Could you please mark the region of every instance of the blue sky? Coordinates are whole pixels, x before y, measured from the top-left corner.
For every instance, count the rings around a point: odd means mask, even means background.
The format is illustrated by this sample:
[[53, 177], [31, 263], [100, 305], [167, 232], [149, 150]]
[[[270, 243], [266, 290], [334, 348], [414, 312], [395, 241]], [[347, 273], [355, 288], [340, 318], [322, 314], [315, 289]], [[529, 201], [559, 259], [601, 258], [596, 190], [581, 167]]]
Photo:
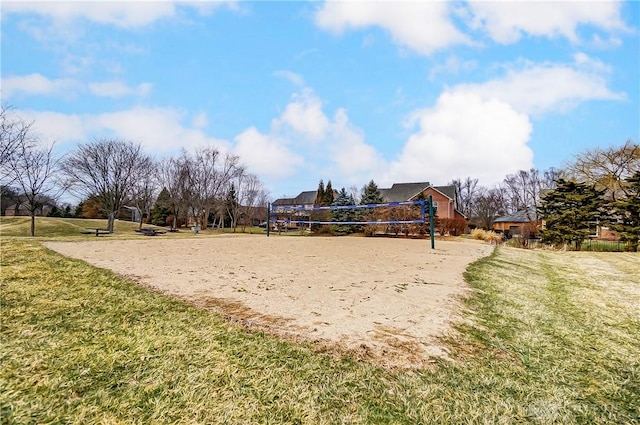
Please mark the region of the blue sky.
[[233, 2], [175, 1], [53, 2], [2, 1], [1, 97], [24, 118], [35, 121], [35, 130], [43, 143], [55, 142], [60, 153], [98, 137], [115, 137], [142, 143], [146, 150], [158, 158], [209, 145], [240, 156], [242, 162], [265, 183], [273, 198], [315, 189], [320, 179], [331, 180], [335, 188], [363, 185], [373, 178], [383, 188], [395, 182], [426, 181], [442, 185], [455, 178], [474, 177], [487, 187], [520, 169], [558, 167], [585, 149], [621, 145], [628, 139], [640, 142], [640, 3], [611, 1], [525, 2], [373, 2]]

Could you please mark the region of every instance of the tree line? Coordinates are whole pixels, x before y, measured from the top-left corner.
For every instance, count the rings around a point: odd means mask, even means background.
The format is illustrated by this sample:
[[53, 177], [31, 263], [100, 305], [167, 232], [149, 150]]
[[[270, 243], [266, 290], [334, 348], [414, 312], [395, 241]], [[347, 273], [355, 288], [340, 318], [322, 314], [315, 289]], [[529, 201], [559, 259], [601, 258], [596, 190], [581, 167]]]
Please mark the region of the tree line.
[[496, 217], [524, 212], [531, 223], [544, 223], [544, 229], [534, 226], [525, 227], [522, 242], [526, 244], [526, 237], [538, 231], [544, 242], [556, 245], [569, 244], [578, 250], [584, 238], [595, 233], [596, 228], [605, 226], [616, 232], [622, 241], [629, 242], [631, 250], [637, 250], [640, 233], [640, 190], [638, 182], [640, 175], [640, 146], [629, 139], [622, 146], [588, 149], [576, 155], [564, 168], [541, 171], [535, 169], [523, 170], [508, 176], [499, 184], [490, 188], [479, 186], [478, 180], [470, 177], [450, 181], [456, 188], [458, 209], [469, 218], [472, 225], [489, 230]]
[[[139, 226], [143, 225], [143, 217], [151, 218], [152, 209], [165, 211], [164, 221], [175, 229], [189, 217], [195, 225], [205, 228], [211, 223], [221, 225], [225, 222], [235, 228], [241, 212], [250, 222], [261, 208], [268, 204], [268, 192], [257, 176], [249, 172], [236, 155], [225, 154], [213, 147], [196, 148], [192, 153], [184, 150], [177, 156], [157, 160], [142, 150], [141, 144], [115, 138], [103, 138], [80, 144], [64, 156], [56, 156], [53, 143], [45, 147], [32, 132], [32, 125], [14, 114], [10, 107], [3, 105], [0, 114], [0, 176], [3, 192], [16, 194], [31, 216], [31, 236], [35, 235], [35, 213], [48, 202], [55, 201], [64, 193], [72, 193], [85, 204], [91, 204], [108, 220], [107, 229], [113, 232], [114, 222], [124, 205], [135, 207], [139, 212]], [[162, 204], [155, 205], [159, 197]]]
[[[531, 224], [525, 227], [522, 242], [526, 243], [528, 237], [538, 233], [547, 242], [553, 244], [571, 243], [575, 246], [593, 232], [596, 226], [606, 226], [617, 232], [621, 240], [630, 242], [632, 249], [637, 248], [640, 235], [640, 194], [638, 181], [640, 172], [640, 146], [628, 139], [622, 146], [589, 149], [578, 154], [562, 169], [551, 168], [543, 171], [533, 168], [505, 176], [502, 182], [492, 187], [481, 186], [478, 179], [470, 177], [453, 179], [448, 184], [455, 187], [457, 209], [468, 219], [467, 223], [458, 223], [453, 220], [437, 220], [436, 227], [440, 233], [460, 234], [468, 224], [471, 228], [491, 229], [495, 218], [522, 212]], [[329, 179], [326, 187], [321, 179], [318, 187], [315, 202], [315, 206], [372, 204], [384, 202], [377, 186], [373, 180], [359, 190], [355, 187], [334, 193]], [[370, 211], [348, 210], [318, 211], [313, 213], [311, 219], [317, 221], [363, 221], [383, 218], [387, 220], [408, 220], [420, 218], [420, 213], [415, 208], [403, 207]], [[316, 231], [343, 234], [362, 232], [372, 234], [381, 229], [375, 225], [338, 225], [328, 227], [315, 226]], [[391, 224], [383, 230], [389, 233], [422, 234], [428, 232], [424, 226], [412, 224]], [[540, 224], [544, 218], [547, 230], [541, 231]]]

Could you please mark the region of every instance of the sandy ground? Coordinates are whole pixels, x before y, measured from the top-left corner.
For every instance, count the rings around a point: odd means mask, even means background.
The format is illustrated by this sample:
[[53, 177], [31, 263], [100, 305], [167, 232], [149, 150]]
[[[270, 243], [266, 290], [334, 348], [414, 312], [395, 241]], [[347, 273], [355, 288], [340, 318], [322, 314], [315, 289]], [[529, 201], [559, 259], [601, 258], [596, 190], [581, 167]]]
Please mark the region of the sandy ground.
[[462, 275], [469, 263], [490, 254], [492, 247], [470, 241], [436, 241], [436, 249], [432, 251], [428, 240], [344, 237], [340, 238], [310, 237], [229, 235], [207, 236], [186, 239], [167, 236], [134, 240], [99, 240], [87, 242], [47, 242], [47, 246], [67, 256], [84, 260], [91, 264], [112, 270], [158, 290], [187, 300], [198, 306], [214, 310], [234, 321], [281, 336], [315, 343], [319, 350], [347, 352], [370, 359], [386, 367], [421, 367], [434, 356], [447, 357], [447, 351], [439, 345], [438, 337], [448, 333], [452, 321], [458, 320], [459, 297], [468, 290]]

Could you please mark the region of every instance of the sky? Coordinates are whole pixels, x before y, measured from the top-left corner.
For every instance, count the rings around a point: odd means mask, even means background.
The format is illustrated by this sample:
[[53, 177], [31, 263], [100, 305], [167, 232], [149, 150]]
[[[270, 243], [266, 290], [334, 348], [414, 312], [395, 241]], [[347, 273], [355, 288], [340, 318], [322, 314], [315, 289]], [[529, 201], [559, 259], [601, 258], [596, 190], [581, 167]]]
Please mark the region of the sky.
[[502, 1], [329, 1], [214, 1], [71, 1], [1, 1], [1, 99], [23, 119], [34, 122], [33, 130], [43, 144], [54, 143], [60, 155], [83, 143], [106, 137], [142, 143], [144, 150], [158, 159], [210, 145], [238, 157], [250, 172], [259, 176], [274, 199], [316, 189], [320, 179], [331, 180], [334, 188], [362, 186], [372, 179], [382, 188], [397, 182], [427, 181], [441, 186], [456, 178], [476, 177], [482, 186], [493, 186], [520, 169], [560, 167], [588, 148], [620, 146], [629, 139], [640, 143], [640, 3], [611, 1], [506, 2]]

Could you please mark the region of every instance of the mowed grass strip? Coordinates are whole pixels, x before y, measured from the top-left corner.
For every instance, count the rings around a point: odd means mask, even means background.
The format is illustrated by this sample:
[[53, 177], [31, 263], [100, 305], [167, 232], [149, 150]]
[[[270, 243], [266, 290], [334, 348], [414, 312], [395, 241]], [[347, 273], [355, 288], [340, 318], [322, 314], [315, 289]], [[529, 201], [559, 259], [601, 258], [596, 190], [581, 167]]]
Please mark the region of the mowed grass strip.
[[258, 332], [249, 332], [178, 300], [148, 290], [111, 273], [59, 255], [41, 247], [37, 241], [2, 239], [0, 382], [1, 421], [8, 424], [37, 423], [301, 423], [318, 424], [351, 423], [636, 423], [640, 421], [640, 258], [638, 254], [568, 253], [503, 249], [469, 267], [467, 278], [475, 290], [466, 303], [467, 324], [459, 326], [457, 334], [446, 339], [454, 361], [437, 361], [431, 370], [389, 371], [346, 357], [338, 358], [313, 352], [313, 347], [285, 342]]

